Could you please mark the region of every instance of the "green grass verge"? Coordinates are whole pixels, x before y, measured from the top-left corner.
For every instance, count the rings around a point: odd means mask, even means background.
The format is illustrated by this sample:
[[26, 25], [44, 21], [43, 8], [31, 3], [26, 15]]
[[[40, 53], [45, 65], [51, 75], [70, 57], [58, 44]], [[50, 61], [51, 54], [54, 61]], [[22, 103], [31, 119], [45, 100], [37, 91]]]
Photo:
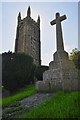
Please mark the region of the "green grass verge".
[[[35, 86], [33, 85], [31, 85], [27, 87], [23, 89], [22, 89], [18, 92], [13, 95], [2, 99], [2, 106], [4, 107], [9, 105], [15, 102], [20, 100], [33, 94], [36, 92]], [[0, 105], [1, 107], [1, 103]]]
[[80, 116], [80, 108], [79, 110], [80, 104], [79, 105], [80, 97], [80, 92], [72, 92], [68, 93], [60, 92], [57, 94], [57, 96], [50, 98], [52, 99], [47, 100], [43, 103], [29, 112], [26, 112], [20, 117], [25, 118], [79, 118]]

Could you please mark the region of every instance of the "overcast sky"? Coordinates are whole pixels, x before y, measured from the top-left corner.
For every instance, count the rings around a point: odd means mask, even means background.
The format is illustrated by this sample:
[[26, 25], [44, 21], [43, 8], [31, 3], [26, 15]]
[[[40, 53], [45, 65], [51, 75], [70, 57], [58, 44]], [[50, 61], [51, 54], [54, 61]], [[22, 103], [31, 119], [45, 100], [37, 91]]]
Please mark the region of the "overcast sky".
[[[2, 5], [2, 11], [0, 10], [0, 21], [1, 19], [1, 11], [2, 13], [2, 24], [1, 23], [0, 26], [2, 25], [2, 32], [0, 29], [0, 33], [2, 34], [2, 50], [1, 47], [1, 43], [0, 46], [0, 53], [9, 51], [9, 50], [14, 52], [15, 40], [16, 35], [17, 17], [20, 10], [22, 18], [26, 17], [27, 13], [26, 12], [29, 5], [30, 5], [31, 9], [31, 16], [36, 22], [38, 15], [40, 15], [41, 21], [40, 30], [41, 28], [41, 56], [42, 64], [44, 65], [48, 65], [50, 61], [54, 60], [53, 59], [53, 55], [56, 50], [56, 29], [55, 25], [53, 26], [50, 25], [50, 20], [51, 22], [54, 18], [55, 20], [55, 14], [56, 12], [60, 12], [61, 16], [65, 14], [67, 17], [67, 19], [62, 22], [61, 21], [63, 33], [64, 46], [65, 50], [69, 53], [75, 48], [78, 48], [78, 3], [76, 2], [3, 2]], [[0, 8], [1, 8], [1, 2], [0, 4]], [[1, 36], [0, 34], [0, 38], [1, 40]]]

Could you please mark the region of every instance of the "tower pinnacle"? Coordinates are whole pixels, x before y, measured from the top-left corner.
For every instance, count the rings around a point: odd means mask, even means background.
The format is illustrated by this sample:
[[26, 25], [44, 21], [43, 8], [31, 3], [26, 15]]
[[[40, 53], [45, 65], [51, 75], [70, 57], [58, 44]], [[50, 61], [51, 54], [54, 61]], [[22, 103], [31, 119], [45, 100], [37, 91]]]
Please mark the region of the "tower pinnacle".
[[27, 16], [31, 17], [30, 16], [31, 14], [31, 10], [29, 5], [27, 12]]
[[18, 18], [18, 22], [22, 21], [21, 20], [21, 13], [19, 11]]
[[38, 14], [38, 18], [37, 21], [40, 25], [40, 16]]

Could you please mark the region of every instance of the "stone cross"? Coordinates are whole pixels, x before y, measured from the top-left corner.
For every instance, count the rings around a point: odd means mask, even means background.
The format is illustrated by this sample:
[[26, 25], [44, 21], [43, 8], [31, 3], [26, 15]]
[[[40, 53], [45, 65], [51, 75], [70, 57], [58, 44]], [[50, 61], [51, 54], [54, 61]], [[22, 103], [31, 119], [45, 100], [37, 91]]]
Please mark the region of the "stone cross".
[[56, 24], [56, 32], [57, 46], [57, 51], [59, 51], [64, 50], [64, 46], [62, 32], [61, 21], [65, 20], [66, 19], [66, 15], [60, 16], [60, 14], [58, 13], [56, 13], [56, 19], [50, 22], [51, 26], [52, 25]]

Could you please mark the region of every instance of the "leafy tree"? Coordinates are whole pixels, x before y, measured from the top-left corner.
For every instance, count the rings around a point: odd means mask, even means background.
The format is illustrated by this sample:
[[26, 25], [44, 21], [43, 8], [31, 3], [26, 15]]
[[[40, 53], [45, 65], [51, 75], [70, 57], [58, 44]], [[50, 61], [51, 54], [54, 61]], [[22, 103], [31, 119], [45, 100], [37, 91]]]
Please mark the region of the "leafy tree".
[[17, 54], [9, 52], [7, 53], [3, 53], [2, 56], [2, 84], [6, 89], [11, 91], [11, 92], [16, 90], [22, 87], [23, 87], [28, 84], [33, 83], [34, 83], [34, 76], [35, 64], [34, 66], [32, 57], [24, 54]]
[[70, 54], [69, 59], [72, 60], [73, 60], [73, 61], [76, 66], [76, 68], [80, 69], [80, 52], [76, 47], [75, 50], [74, 48]]

